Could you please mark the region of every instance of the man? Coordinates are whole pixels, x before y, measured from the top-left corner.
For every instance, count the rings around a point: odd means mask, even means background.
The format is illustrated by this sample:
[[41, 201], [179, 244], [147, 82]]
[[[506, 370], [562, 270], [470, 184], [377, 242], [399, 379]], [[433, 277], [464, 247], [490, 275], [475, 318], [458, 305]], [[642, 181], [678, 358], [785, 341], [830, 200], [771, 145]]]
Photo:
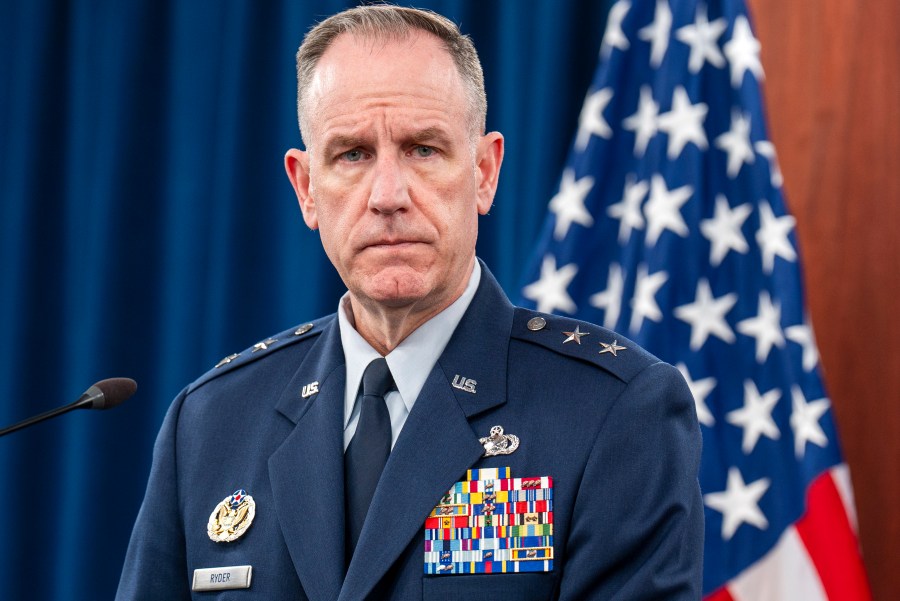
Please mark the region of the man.
[[139, 514], [120, 584], [118, 599], [197, 599], [225, 589], [230, 599], [670, 599], [699, 599], [703, 523], [697, 476], [700, 440], [693, 400], [679, 373], [616, 334], [591, 324], [514, 308], [475, 253], [477, 219], [491, 208], [503, 155], [503, 136], [484, 132], [486, 106], [480, 65], [472, 43], [442, 16], [412, 9], [373, 6], [348, 10], [321, 23], [307, 35], [298, 53], [298, 113], [306, 150], [289, 150], [284, 161], [307, 225], [320, 233], [323, 247], [348, 288], [336, 314], [284, 332], [227, 359], [180, 394], [169, 411], [158, 440], [146, 500]]

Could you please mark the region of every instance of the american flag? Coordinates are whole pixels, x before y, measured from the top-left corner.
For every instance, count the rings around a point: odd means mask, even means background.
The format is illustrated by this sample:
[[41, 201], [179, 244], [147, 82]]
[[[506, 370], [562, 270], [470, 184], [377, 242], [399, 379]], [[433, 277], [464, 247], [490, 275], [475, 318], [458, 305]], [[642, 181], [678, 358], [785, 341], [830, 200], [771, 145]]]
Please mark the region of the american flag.
[[583, 106], [575, 139], [522, 288], [523, 304], [544, 311], [573, 315], [622, 332], [682, 372], [694, 396], [704, 442], [700, 479], [706, 518], [703, 588], [705, 599], [765, 600], [871, 599], [858, 547], [849, 474], [839, 448], [831, 406], [822, 381], [812, 327], [805, 311], [794, 218], [786, 210], [775, 150], [767, 135], [760, 84], [764, 74], [750, 19], [742, 0], [621, 0], [612, 5], [600, 51], [599, 65]]

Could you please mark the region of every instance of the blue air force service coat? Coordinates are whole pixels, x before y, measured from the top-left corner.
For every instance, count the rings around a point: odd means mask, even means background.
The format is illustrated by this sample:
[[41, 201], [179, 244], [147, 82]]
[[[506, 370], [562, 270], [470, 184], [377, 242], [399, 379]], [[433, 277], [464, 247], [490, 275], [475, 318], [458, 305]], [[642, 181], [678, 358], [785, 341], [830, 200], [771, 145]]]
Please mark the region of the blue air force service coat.
[[[698, 480], [700, 437], [693, 398], [679, 373], [619, 335], [591, 324], [513, 307], [485, 267], [477, 293], [423, 388], [394, 447], [377, 488], [351, 564], [345, 566], [343, 456], [344, 360], [336, 318], [331, 316], [279, 334], [225, 362], [186, 388], [173, 402], [158, 437], [146, 497], [136, 521], [117, 596], [119, 600], [244, 599], [286, 600], [539, 599], [700, 599], [703, 516]], [[513, 438], [488, 438], [495, 425], [519, 441], [512, 453], [486, 456], [487, 448], [510, 451]], [[225, 531], [233, 525], [232, 541], [213, 542], [208, 529]], [[237, 490], [242, 516], [225, 506]], [[244, 494], [253, 498], [250, 526]]]

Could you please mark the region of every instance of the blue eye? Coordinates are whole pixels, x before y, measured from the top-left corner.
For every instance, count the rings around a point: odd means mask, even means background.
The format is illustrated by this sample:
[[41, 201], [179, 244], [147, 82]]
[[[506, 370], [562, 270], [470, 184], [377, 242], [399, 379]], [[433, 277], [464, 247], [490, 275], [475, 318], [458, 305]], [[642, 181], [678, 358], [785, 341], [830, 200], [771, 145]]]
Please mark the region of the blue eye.
[[357, 162], [361, 160], [364, 156], [362, 151], [358, 149], [354, 149], [343, 153], [343, 159], [349, 162]]
[[417, 146], [415, 149], [415, 155], [421, 158], [426, 158], [432, 156], [435, 152], [434, 148], [427, 146]]

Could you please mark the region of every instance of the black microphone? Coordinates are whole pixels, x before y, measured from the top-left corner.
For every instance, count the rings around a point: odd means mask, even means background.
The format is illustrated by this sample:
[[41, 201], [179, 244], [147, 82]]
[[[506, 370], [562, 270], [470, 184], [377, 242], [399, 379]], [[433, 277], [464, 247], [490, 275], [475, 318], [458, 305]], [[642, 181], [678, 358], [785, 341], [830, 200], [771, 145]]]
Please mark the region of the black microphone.
[[109, 378], [96, 383], [87, 389], [78, 400], [70, 404], [41, 414], [30, 418], [8, 427], [0, 430], [0, 437], [75, 409], [108, 409], [118, 405], [133, 395], [137, 389], [137, 384], [134, 380], [127, 378]]

